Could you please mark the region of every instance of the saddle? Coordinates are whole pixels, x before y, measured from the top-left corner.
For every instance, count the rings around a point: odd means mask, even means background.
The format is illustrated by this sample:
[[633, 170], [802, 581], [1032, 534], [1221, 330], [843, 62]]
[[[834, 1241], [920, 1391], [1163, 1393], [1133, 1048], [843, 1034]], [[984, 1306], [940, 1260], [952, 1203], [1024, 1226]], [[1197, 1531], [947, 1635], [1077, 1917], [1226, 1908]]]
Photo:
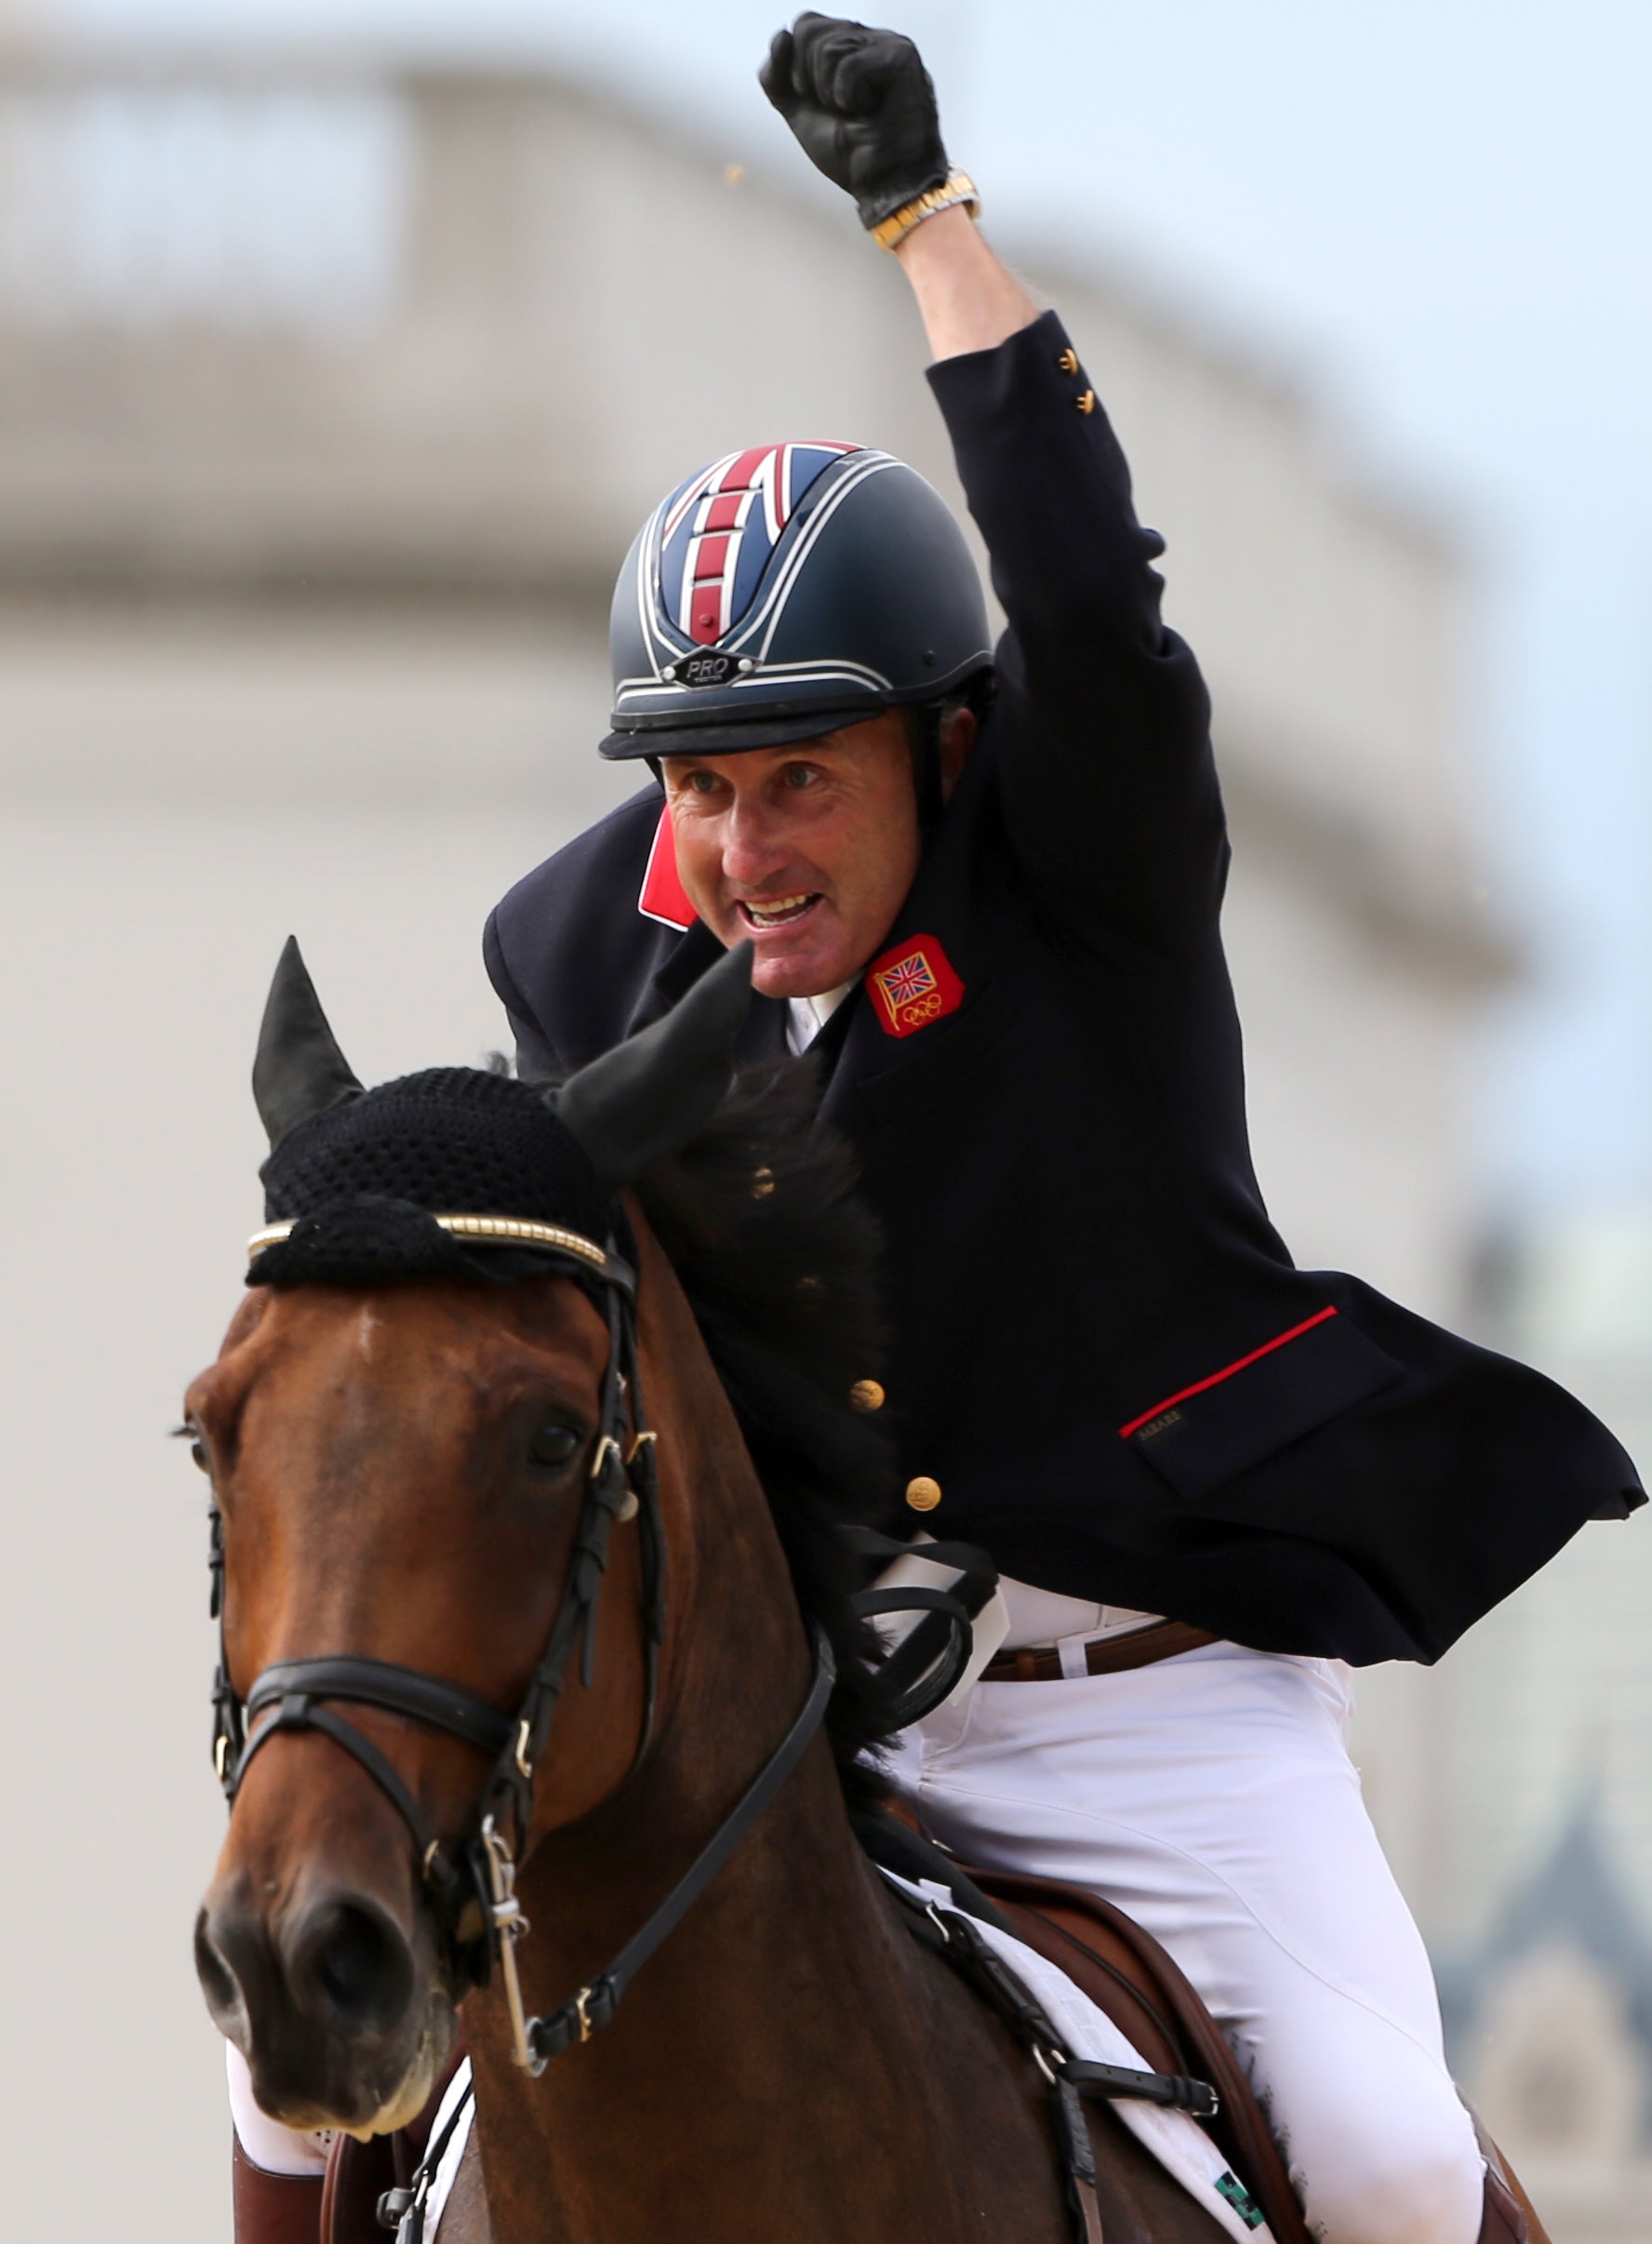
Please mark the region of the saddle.
[[[1038, 1877], [962, 1865], [921, 1836], [897, 1806], [879, 1815], [853, 1817], [857, 1834], [870, 1859], [909, 1879], [947, 1884], [962, 1912], [998, 1925], [1061, 1970], [1114, 2023], [1152, 2071], [1206, 2081], [1217, 2091], [1220, 2110], [1202, 2123], [1265, 2220], [1277, 2244], [1313, 2244], [1285, 2163], [1252, 2085], [1205, 2003], [1164, 1948], [1114, 1904], [1083, 1889]], [[1487, 2166], [1485, 2217], [1479, 2244], [1551, 2244], [1529, 2198], [1477, 2117], [1475, 2130]]]
[[1220, 2110], [1205, 2125], [1232, 2170], [1262, 2213], [1278, 2244], [1312, 2244], [1287, 2173], [1250, 2083], [1204, 2003], [1161, 1945], [1113, 1905], [1083, 1890], [1040, 1877], [961, 1865], [918, 1835], [898, 1812], [853, 1819], [862, 1846], [874, 1862], [906, 1878], [948, 1884], [962, 1912], [998, 1925], [1062, 1970], [1117, 2026], [1152, 2071], [1206, 2081], [1216, 2090]]
[[1017, 1938], [1061, 1970], [1121, 2029], [1151, 2070], [1204, 2079], [1217, 2091], [1220, 2110], [1204, 2125], [1260, 2211], [1278, 2244], [1312, 2244], [1282, 2158], [1249, 2081], [1207, 2010], [1172, 1960], [1156, 1942], [1111, 1903], [1075, 1888], [1029, 1876], [977, 1870], [969, 1873], [979, 1889], [998, 1904]]

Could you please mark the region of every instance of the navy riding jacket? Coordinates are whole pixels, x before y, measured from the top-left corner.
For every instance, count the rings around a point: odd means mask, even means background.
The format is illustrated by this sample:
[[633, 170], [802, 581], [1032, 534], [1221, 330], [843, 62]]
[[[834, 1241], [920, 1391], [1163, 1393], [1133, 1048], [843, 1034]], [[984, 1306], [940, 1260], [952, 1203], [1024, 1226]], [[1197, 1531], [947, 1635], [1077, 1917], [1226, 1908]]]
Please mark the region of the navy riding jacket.
[[[851, 1139], [886, 1236], [896, 1350], [886, 1385], [906, 1475], [939, 1484], [940, 1505], [907, 1521], [987, 1545], [1006, 1572], [1049, 1590], [1171, 1616], [1264, 1650], [1431, 1661], [1593, 1516], [1620, 1516], [1644, 1501], [1629, 1456], [1583, 1406], [1537, 1372], [1452, 1336], [1344, 1274], [1298, 1271], [1265, 1210], [1246, 1143], [1240, 1031], [1218, 925], [1229, 854], [1203, 684], [1192, 652], [1160, 620], [1159, 539], [1136, 522], [1124, 455], [1049, 314], [994, 349], [941, 362], [929, 371], [1007, 619], [995, 706], [882, 954], [826, 1031], [822, 1115]], [[720, 954], [703, 925], [677, 933], [634, 908], [662, 804], [651, 786], [524, 878], [489, 918], [484, 950], [527, 1073], [571, 1070], [659, 1016]], [[750, 1055], [784, 1049], [785, 1005], [758, 998], [746, 1035]]]

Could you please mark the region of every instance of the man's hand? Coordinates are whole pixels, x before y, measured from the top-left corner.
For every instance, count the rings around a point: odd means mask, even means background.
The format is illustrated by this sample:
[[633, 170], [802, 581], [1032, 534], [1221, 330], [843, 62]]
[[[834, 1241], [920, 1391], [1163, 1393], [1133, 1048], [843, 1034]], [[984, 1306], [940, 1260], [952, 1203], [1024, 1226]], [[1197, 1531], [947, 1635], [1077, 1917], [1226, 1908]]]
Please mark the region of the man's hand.
[[809, 12], [776, 35], [759, 76], [763, 89], [791, 127], [806, 155], [828, 179], [854, 197], [862, 224], [870, 230], [926, 193], [945, 183], [950, 168], [941, 138], [934, 88], [913, 43], [896, 33]]
[[[949, 178], [932, 84], [913, 44], [899, 33], [809, 12], [775, 36], [759, 82], [819, 170], [855, 198], [862, 222], [869, 230]], [[931, 217], [909, 232], [895, 251], [914, 290], [936, 358], [993, 347], [1036, 316], [1035, 307], [987, 247], [965, 211], [957, 206]]]

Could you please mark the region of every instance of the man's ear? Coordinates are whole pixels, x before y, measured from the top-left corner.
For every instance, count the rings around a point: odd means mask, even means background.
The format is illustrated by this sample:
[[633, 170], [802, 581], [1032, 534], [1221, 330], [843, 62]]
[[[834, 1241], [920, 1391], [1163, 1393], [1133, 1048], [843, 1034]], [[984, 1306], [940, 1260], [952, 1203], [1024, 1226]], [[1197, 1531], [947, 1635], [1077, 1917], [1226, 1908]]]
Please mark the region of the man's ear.
[[943, 804], [949, 802], [976, 743], [979, 732], [979, 723], [975, 711], [967, 706], [953, 710], [943, 720], [939, 741], [940, 791]]

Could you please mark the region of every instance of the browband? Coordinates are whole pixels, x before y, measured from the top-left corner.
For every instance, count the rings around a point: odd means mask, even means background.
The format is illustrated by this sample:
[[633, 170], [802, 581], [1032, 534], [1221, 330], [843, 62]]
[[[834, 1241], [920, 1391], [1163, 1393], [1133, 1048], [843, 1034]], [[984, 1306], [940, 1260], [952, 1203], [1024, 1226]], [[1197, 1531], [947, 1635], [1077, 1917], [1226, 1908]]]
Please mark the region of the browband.
[[[613, 1272], [613, 1257], [585, 1236], [553, 1225], [512, 1217], [451, 1214], [433, 1214], [429, 1219], [450, 1236], [468, 1240], [531, 1248], [540, 1247], [575, 1256], [606, 1276]], [[250, 1236], [246, 1251], [251, 1262], [269, 1248], [287, 1240], [301, 1219], [291, 1219], [264, 1226]]]

